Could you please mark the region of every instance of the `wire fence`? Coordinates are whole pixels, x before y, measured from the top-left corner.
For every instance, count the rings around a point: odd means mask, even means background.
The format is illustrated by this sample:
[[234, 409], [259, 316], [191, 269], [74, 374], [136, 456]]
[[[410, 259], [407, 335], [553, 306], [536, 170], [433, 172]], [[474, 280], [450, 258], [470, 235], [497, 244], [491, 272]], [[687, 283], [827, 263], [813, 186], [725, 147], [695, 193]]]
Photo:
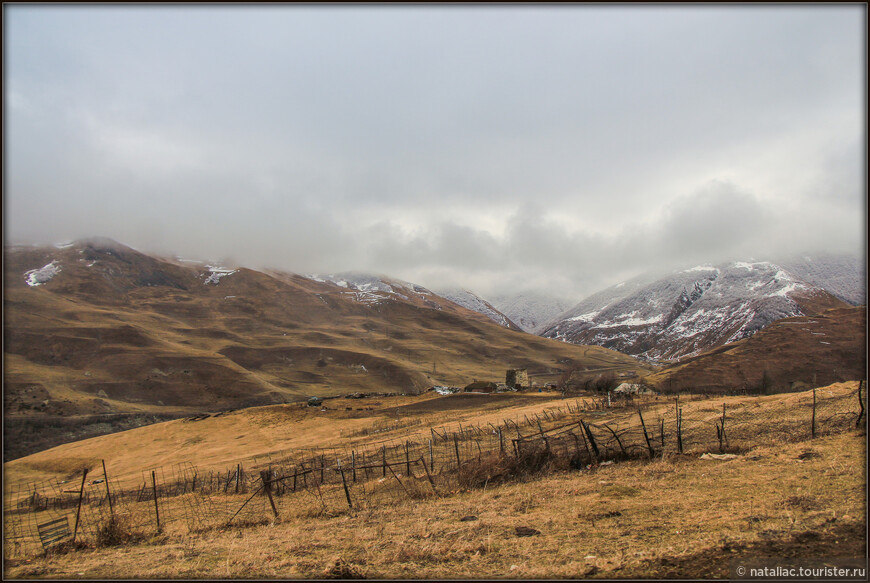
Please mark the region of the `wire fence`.
[[544, 467], [584, 469], [608, 461], [697, 452], [742, 452], [759, 445], [805, 440], [855, 427], [864, 414], [866, 390], [830, 387], [807, 392], [754, 398], [631, 398], [614, 401], [605, 398], [568, 401], [535, 415], [483, 425], [429, 428], [428, 434], [360, 446], [302, 450], [252, 458], [221, 470], [205, 470], [185, 461], [169, 467], [143, 469], [137, 481], [112, 480], [104, 466], [69, 481], [54, 480], [8, 488], [4, 494], [4, 551], [6, 558], [36, 554], [66, 540], [95, 545], [118, 540], [118, 533], [143, 538], [162, 532], [196, 532], [221, 527], [267, 523], [273, 520], [346, 512], [351, 509], [374, 508], [425, 498], [446, 496], [460, 490], [535, 472]]

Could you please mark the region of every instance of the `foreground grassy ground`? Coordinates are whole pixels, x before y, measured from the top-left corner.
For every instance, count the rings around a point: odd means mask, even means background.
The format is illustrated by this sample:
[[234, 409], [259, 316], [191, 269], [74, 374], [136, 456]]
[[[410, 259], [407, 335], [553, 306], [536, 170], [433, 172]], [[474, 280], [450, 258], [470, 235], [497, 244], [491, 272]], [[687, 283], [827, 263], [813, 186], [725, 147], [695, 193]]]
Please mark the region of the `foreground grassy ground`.
[[[864, 556], [866, 551], [866, 438], [863, 431], [850, 431], [809, 441], [759, 447], [728, 461], [701, 460], [697, 454], [614, 464], [593, 470], [565, 472], [419, 502], [244, 528], [236, 527], [196, 534], [165, 535], [123, 547], [87, 548], [50, 556], [5, 562], [5, 578], [290, 578], [355, 577], [380, 578], [560, 578], [583, 577], [621, 578], [728, 577], [730, 560], [765, 556], [819, 558]], [[518, 536], [517, 526], [536, 530], [531, 536]]]

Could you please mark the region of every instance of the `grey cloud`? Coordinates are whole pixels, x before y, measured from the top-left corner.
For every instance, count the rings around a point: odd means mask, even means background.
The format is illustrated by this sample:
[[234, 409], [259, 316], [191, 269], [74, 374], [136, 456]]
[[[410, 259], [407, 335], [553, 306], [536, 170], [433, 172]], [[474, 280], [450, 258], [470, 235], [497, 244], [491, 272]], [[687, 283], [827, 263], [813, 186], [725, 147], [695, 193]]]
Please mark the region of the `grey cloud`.
[[860, 249], [866, 229], [864, 8], [857, 6], [738, 7], [706, 6], [338, 7], [36, 6], [5, 6], [5, 229], [10, 240], [52, 241], [97, 234], [181, 254], [231, 256], [246, 264], [306, 271], [368, 269], [398, 276], [473, 281], [484, 287], [556, 286], [585, 292], [651, 266], [735, 254], [759, 255], [789, 247]]

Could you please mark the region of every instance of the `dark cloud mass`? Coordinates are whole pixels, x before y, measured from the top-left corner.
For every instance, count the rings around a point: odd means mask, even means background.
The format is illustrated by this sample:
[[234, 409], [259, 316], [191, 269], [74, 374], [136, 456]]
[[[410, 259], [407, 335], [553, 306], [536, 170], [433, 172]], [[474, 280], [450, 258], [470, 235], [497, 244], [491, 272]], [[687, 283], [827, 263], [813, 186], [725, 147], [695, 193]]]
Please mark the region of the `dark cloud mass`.
[[430, 285], [461, 285], [484, 294], [539, 289], [577, 298], [649, 268], [817, 250], [863, 254], [866, 243], [866, 6], [363, 6], [37, 6], [4, 4], [4, 211], [7, 242], [54, 243], [95, 235], [109, 236], [141, 249], [305, 272], [370, 270]]

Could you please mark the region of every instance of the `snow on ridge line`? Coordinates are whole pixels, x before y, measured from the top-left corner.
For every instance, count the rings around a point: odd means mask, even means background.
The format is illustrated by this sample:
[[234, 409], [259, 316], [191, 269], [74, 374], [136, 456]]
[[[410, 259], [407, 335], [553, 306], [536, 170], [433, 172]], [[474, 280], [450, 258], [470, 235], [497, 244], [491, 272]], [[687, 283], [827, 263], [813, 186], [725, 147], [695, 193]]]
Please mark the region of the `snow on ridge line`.
[[714, 271], [718, 273], [721, 272], [719, 268], [708, 265], [700, 265], [682, 271], [682, 273], [685, 273], [701, 271]]
[[755, 269], [757, 266], [761, 268], [765, 268], [775, 267], [772, 263], [764, 261], [760, 262], [755, 262], [751, 263], [745, 262], [734, 262], [733, 265], [736, 268], [742, 268], [747, 269], [751, 271]]
[[41, 268], [28, 271], [24, 274], [26, 282], [30, 287], [41, 285], [48, 282], [60, 272], [60, 265], [58, 261], [54, 260]]
[[205, 286], [211, 284], [216, 285], [219, 283], [220, 279], [226, 276], [236, 273], [237, 270], [221, 268], [213, 266], [206, 266], [211, 274], [204, 282]]

